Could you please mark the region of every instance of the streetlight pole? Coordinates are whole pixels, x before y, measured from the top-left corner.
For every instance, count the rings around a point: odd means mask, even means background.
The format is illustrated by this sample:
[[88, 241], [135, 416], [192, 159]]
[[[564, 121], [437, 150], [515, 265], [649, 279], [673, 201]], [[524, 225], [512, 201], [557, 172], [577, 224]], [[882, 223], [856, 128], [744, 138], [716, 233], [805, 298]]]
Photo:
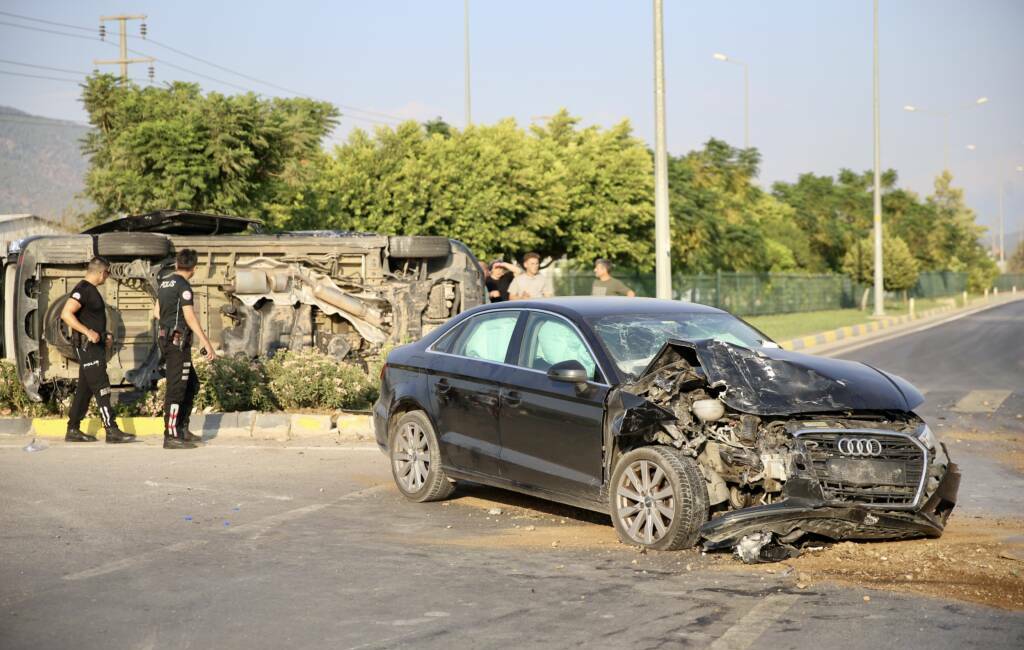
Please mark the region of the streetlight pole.
[[714, 53], [713, 58], [719, 61], [739, 65], [743, 68], [744, 91], [744, 148], [750, 148], [750, 112], [749, 89], [749, 65], [745, 62], [733, 58], [721, 53]]
[[470, 72], [470, 56], [469, 33], [469, 0], [464, 0], [464, 103], [465, 121], [467, 127], [472, 124], [471, 113]]
[[931, 114], [940, 116], [943, 120], [944, 161], [943, 166], [944, 170], [950, 170], [949, 161], [951, 124], [952, 116], [955, 113], [964, 111], [985, 104], [989, 101], [988, 97], [984, 96], [978, 98], [970, 104], [943, 111], [926, 109], [915, 105], [904, 105], [904, 111]]
[[665, 104], [664, 55], [663, 32], [663, 0], [653, 0], [654, 26], [655, 120], [655, 252], [656, 274], [656, 297], [660, 299], [672, 299], [670, 244], [669, 199], [667, 177], [667, 158]]
[[873, 216], [874, 240], [874, 316], [884, 316], [884, 286], [881, 196], [880, 125], [878, 24], [879, 20], [879, 0], [873, 0], [873, 125], [874, 159]]

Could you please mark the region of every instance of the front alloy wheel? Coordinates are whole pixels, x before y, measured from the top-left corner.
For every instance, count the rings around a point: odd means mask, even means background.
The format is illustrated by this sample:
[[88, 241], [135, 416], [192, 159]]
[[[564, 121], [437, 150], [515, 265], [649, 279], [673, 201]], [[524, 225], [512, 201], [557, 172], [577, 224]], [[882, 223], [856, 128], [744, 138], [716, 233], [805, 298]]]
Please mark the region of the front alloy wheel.
[[680, 454], [674, 449], [662, 446], [640, 447], [620, 457], [613, 473], [609, 494], [613, 522], [620, 538], [624, 543], [638, 545], [657, 550], [675, 550], [693, 546], [698, 539], [700, 526], [708, 517], [708, 499], [704, 480], [693, 460]]
[[453, 490], [453, 485], [443, 471], [436, 436], [429, 420], [423, 412], [416, 411], [403, 414], [393, 428], [389, 442], [389, 454], [391, 461], [393, 477], [399, 489], [406, 497], [418, 502], [425, 502], [443, 499], [449, 496]]

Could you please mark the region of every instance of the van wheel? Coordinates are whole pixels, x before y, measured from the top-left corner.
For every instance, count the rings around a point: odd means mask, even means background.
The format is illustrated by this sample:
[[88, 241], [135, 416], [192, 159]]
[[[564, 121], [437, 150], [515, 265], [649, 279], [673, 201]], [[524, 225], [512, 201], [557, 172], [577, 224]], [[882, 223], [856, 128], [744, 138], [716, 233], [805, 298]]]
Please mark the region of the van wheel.
[[167, 257], [170, 253], [170, 240], [165, 236], [154, 233], [134, 232], [125, 232], [123, 233], [106, 233], [97, 235], [96, 249], [98, 255], [105, 257], [160, 258]]
[[402, 415], [392, 430], [389, 439], [389, 453], [394, 481], [403, 495], [416, 502], [426, 502], [446, 499], [454, 490], [454, 484], [446, 475], [441, 466], [441, 459], [437, 439], [430, 421], [422, 411], [412, 411]]
[[663, 446], [650, 446], [636, 449], [625, 454], [619, 459], [612, 474], [609, 492], [610, 511], [617, 534], [622, 542], [657, 550], [677, 550], [693, 546], [698, 541], [700, 526], [707, 520], [709, 506], [705, 482], [694, 461], [671, 448]]

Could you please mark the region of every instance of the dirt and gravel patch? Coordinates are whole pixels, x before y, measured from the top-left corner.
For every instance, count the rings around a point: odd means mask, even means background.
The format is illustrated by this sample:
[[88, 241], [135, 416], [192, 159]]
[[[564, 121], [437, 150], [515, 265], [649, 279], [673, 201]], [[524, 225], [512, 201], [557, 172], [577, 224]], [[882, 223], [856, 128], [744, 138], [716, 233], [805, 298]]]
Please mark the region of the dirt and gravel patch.
[[798, 590], [826, 582], [972, 602], [1012, 610], [1024, 610], [1024, 520], [987, 518], [954, 513], [942, 538], [868, 543], [845, 542], [804, 551], [802, 557], [775, 564], [745, 565], [726, 552], [705, 554], [695, 550], [672, 553], [640, 553], [637, 548], [620, 543], [607, 516], [495, 489], [476, 486], [460, 489], [460, 497], [437, 505], [446, 524], [422, 540], [428, 543], [494, 549], [583, 550], [637, 556], [642, 564], [671, 571], [706, 569], [772, 575], [790, 580]]
[[775, 564], [751, 565], [718, 565], [723, 569], [789, 575], [798, 588], [807, 588], [817, 582], [830, 581], [878, 589], [967, 601], [1012, 610], [1024, 610], [1024, 521], [975, 517], [954, 514], [942, 538], [936, 539], [870, 543], [843, 542], [814, 551], [808, 549], [798, 558]]

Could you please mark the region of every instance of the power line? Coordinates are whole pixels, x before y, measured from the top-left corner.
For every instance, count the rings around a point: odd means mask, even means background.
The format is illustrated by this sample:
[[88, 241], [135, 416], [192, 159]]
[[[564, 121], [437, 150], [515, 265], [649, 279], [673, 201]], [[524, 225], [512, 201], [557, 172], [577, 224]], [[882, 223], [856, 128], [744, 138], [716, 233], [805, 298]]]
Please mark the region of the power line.
[[95, 29], [71, 24], [47, 20], [13, 13], [4, 11], [0, 11], [0, 15], [3, 15], [15, 18], [47, 24], [81, 30], [91, 32], [95, 32]]
[[21, 73], [12, 71], [0, 70], [0, 74], [4, 74], [22, 77], [67, 82], [78, 84], [82, 84], [82, 80], [57, 77], [48, 76], [25, 73]]
[[86, 77], [89, 73], [84, 71], [61, 68], [46, 66], [37, 64], [27, 63], [4, 59], [0, 59], [0, 63], [8, 64], [39, 69], [60, 72], [75, 74], [80, 74]]
[[[155, 40], [147, 38], [145, 40], [180, 55], [257, 83], [298, 96], [316, 100], [317, 98], [296, 91], [237, 71]], [[88, 40], [102, 42], [109, 45], [115, 45], [96, 37], [92, 37], [8, 22], [0, 20], [0, 25]], [[165, 60], [157, 58], [159, 62], [165, 65], [214, 82], [248, 92], [257, 92], [252, 89], [228, 82], [170, 63]], [[396, 122], [403, 122], [406, 118], [344, 104], [336, 103], [338, 107], [345, 110]], [[0, 11], [1, 15], [57, 26], [92, 32], [92, 29], [82, 26], [46, 20], [8, 12]], [[344, 117], [391, 126], [380, 119], [358, 116], [348, 113]], [[128, 51], [141, 56], [152, 56], [145, 53], [130, 49]], [[130, 34], [129, 38], [140, 38]]]

